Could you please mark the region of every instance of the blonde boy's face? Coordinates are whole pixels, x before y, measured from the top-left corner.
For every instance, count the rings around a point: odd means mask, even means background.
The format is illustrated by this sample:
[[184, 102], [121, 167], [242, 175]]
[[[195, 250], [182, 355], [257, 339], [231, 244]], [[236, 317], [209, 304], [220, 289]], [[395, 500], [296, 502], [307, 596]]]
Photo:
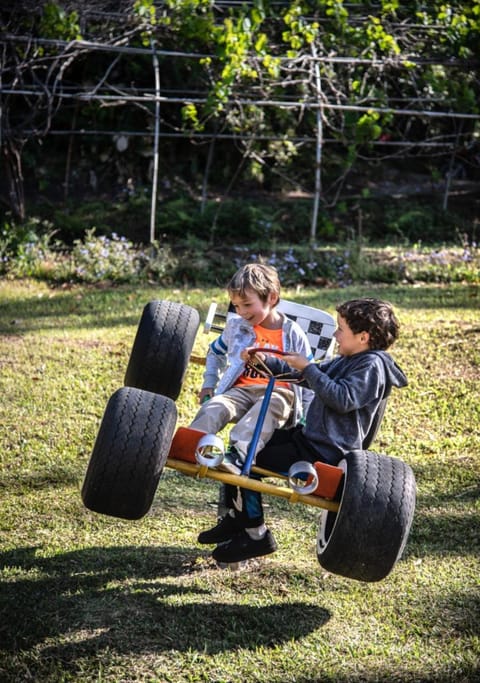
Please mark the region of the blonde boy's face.
[[235, 309], [235, 312], [252, 325], [260, 325], [271, 316], [272, 310], [277, 301], [277, 297], [274, 293], [270, 293], [266, 302], [262, 301], [257, 293], [253, 290], [247, 289], [243, 297], [235, 293], [231, 293], [230, 297], [231, 302]]
[[334, 334], [338, 347], [338, 354], [345, 356], [350, 356], [360, 352], [368, 350], [369, 346], [369, 333], [365, 331], [357, 333], [354, 333], [349, 326], [347, 322], [341, 315], [337, 315], [337, 328]]

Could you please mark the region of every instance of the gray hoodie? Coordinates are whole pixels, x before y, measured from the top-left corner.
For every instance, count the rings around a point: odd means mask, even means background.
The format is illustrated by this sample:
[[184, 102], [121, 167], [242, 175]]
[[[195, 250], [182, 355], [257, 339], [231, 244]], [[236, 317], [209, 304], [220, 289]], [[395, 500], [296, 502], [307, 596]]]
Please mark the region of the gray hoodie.
[[[407, 385], [407, 377], [386, 351], [366, 351], [349, 356], [339, 356], [332, 360], [320, 364], [310, 363], [301, 374], [305, 384], [313, 390], [314, 397], [309, 407], [303, 433], [313, 449], [333, 464], [337, 464], [340, 458], [348, 451], [366, 448], [366, 442], [375, 428], [384, 408], [385, 402], [393, 387], [403, 387]], [[286, 368], [284, 361], [269, 358], [267, 362], [274, 373], [285, 372]], [[292, 377], [299, 374], [292, 372]]]

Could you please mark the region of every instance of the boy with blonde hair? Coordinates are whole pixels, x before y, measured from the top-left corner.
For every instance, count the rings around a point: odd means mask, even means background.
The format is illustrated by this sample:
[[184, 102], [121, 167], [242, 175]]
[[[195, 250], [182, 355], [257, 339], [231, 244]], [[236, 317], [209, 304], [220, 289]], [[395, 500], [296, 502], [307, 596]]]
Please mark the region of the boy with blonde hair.
[[[309, 359], [313, 358], [309, 343], [302, 329], [277, 309], [280, 296], [280, 284], [277, 272], [274, 268], [260, 263], [250, 263], [239, 269], [226, 287], [236, 315], [229, 317], [221, 335], [211, 343], [207, 354], [203, 385], [199, 394], [201, 407], [190, 427], [208, 433], [216, 434], [229, 423], [235, 423], [230, 432], [230, 444], [223, 461], [218, 468], [231, 473], [240, 474], [259, 415], [267, 383], [266, 379], [257, 372], [240, 355], [246, 347], [269, 348], [290, 353], [300, 353]], [[302, 411], [302, 390], [288, 382], [277, 382], [273, 391], [260, 435], [257, 451], [263, 448], [276, 429], [289, 423], [294, 424], [300, 419]]]
[[[305, 460], [312, 463], [319, 461], [335, 465], [349, 452], [368, 448], [382, 417], [386, 399], [394, 386], [400, 388], [407, 385], [407, 379], [400, 368], [386, 351], [398, 338], [399, 325], [391, 304], [374, 298], [353, 299], [337, 306], [337, 329], [334, 334], [338, 348], [338, 356], [331, 360], [317, 364], [300, 353], [293, 353], [277, 358], [258, 352], [256, 361], [267, 365], [273, 374], [290, 372], [289, 378], [300, 380], [313, 391], [314, 395], [309, 408], [304, 426], [276, 430], [269, 442], [257, 455], [257, 463], [260, 467], [285, 474], [296, 461]], [[277, 545], [269, 529], [265, 526], [261, 493], [227, 484], [226, 489], [226, 503], [231, 512], [214, 528], [199, 535], [218, 545], [212, 554], [216, 562], [233, 563], [275, 552]], [[242, 355], [246, 359], [252, 350], [246, 348]]]

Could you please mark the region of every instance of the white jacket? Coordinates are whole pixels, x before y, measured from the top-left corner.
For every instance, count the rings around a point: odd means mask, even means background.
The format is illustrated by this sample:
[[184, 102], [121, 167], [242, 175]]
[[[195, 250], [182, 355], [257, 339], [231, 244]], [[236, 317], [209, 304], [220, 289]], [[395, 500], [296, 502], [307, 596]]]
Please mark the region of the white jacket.
[[[237, 379], [243, 372], [245, 368], [245, 362], [241, 359], [240, 354], [245, 348], [253, 345], [255, 341], [255, 333], [253, 327], [246, 321], [238, 315], [228, 317], [223, 333], [210, 344], [206, 359], [206, 367], [202, 388], [213, 388], [215, 394], [220, 394], [231, 388]], [[300, 326], [283, 314], [279, 312], [282, 317], [282, 336], [283, 350], [298, 352], [306, 356], [309, 360], [313, 360], [313, 355], [307, 338]], [[314, 394], [310, 390], [291, 384], [295, 394], [295, 409], [292, 421], [295, 425], [305, 412]]]

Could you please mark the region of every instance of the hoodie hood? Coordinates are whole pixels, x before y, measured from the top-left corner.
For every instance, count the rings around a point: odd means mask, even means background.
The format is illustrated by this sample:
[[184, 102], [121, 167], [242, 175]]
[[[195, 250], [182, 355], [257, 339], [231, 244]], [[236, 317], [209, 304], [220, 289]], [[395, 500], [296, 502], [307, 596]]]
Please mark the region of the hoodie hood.
[[386, 390], [385, 395], [388, 395], [392, 386], [399, 388], [404, 387], [408, 385], [407, 377], [391, 356], [386, 351], [371, 351], [366, 353], [372, 353], [381, 359], [385, 368], [386, 382]]

